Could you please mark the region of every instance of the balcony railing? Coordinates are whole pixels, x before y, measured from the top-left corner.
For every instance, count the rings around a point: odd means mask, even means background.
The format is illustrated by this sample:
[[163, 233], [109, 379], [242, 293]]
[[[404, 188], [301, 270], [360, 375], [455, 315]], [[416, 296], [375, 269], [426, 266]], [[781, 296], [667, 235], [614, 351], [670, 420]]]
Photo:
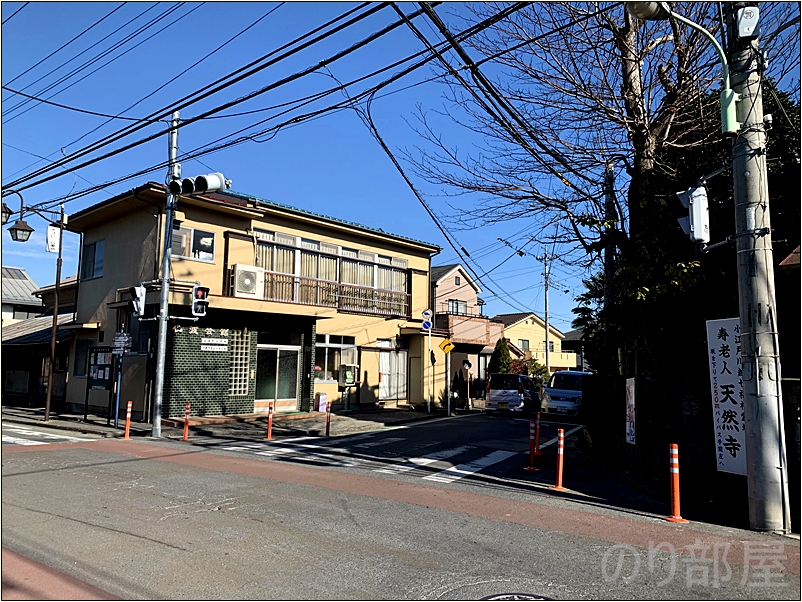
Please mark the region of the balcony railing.
[[266, 271], [264, 275], [264, 300], [334, 308], [341, 311], [384, 316], [410, 317], [410, 294], [384, 290], [293, 275]]

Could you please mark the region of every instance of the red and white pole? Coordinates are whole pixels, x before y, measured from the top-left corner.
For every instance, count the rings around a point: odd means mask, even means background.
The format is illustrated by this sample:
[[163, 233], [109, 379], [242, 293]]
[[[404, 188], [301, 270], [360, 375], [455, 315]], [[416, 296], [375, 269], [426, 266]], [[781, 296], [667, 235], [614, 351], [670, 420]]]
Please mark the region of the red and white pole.
[[671, 507], [671, 516], [664, 518], [668, 521], [678, 523], [688, 523], [689, 521], [681, 517], [680, 512], [679, 472], [678, 449], [678, 444], [670, 444], [670, 465], [671, 487], [672, 502]]
[[537, 456], [543, 455], [542, 454], [539, 449], [540, 437], [541, 417], [541, 413], [537, 412], [536, 424], [535, 447], [534, 455]]
[[266, 440], [273, 440], [272, 434], [273, 412], [273, 401], [269, 401], [268, 418], [268, 422]]
[[530, 425], [529, 440], [530, 444], [529, 457], [529, 466], [525, 467], [524, 470], [532, 472], [540, 470], [534, 466], [535, 452], [535, 440], [536, 434], [535, 420], [530, 420]]
[[562, 484], [564, 457], [564, 429], [558, 429], [557, 471], [556, 480], [556, 485], [549, 489], [560, 491], [567, 491], [567, 488], [564, 488]]
[[127, 408], [125, 428], [124, 440], [130, 440], [129, 432], [130, 434], [130, 428], [132, 408], [132, 401], [128, 400], [127, 404]]
[[326, 405], [326, 425], [325, 436], [328, 437], [330, 436], [330, 432], [331, 410], [331, 402], [327, 400]]
[[183, 435], [183, 441], [188, 441], [189, 427], [190, 410], [191, 406], [191, 402], [188, 400], [185, 406], [185, 417]]

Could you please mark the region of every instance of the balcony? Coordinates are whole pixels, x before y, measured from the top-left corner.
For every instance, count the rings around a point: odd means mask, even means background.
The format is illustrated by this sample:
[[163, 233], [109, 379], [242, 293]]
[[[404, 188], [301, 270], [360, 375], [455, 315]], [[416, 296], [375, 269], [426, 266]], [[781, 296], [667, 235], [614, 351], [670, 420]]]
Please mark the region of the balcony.
[[[409, 294], [329, 281], [283, 273], [264, 271], [264, 284], [263, 295], [259, 297], [249, 297], [267, 301], [333, 308], [342, 312], [389, 317], [410, 318], [411, 298]], [[234, 286], [233, 276], [230, 296], [242, 296], [233, 294]]]
[[[578, 357], [576, 353], [572, 352], [561, 352], [549, 351], [549, 360], [552, 370], [565, 369], [575, 369], [578, 365]], [[527, 350], [525, 354], [525, 359], [535, 359], [540, 365], [545, 365], [545, 351], [537, 351]]]
[[446, 330], [450, 333], [449, 337], [452, 342], [472, 344], [491, 345], [501, 336], [503, 325], [498, 322], [493, 322], [486, 316], [479, 314], [462, 314], [446, 312], [438, 312], [435, 317], [435, 328]]

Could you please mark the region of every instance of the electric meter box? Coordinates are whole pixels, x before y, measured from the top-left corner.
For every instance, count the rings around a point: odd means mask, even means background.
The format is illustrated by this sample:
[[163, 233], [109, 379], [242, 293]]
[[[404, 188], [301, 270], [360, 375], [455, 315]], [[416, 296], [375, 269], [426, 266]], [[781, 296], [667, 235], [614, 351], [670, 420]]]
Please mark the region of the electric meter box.
[[353, 364], [342, 364], [340, 366], [338, 383], [340, 387], [348, 387], [356, 385], [356, 377], [358, 373], [358, 366]]

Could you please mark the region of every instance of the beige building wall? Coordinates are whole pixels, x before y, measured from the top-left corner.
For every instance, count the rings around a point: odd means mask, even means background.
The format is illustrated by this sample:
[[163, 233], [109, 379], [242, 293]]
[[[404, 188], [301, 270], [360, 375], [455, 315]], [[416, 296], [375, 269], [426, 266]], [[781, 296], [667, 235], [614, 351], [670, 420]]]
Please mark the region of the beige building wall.
[[[480, 313], [477, 296], [477, 288], [475, 288], [466, 272], [460, 267], [456, 267], [453, 271], [442, 277], [439, 282], [433, 284], [433, 296], [435, 300], [435, 313], [443, 313], [449, 310], [448, 300], [456, 300], [465, 301], [467, 305], [467, 314], [472, 315], [479, 315]], [[460, 284], [456, 284], [456, 278], [459, 278]]]
[[[533, 317], [529, 317], [513, 325], [505, 327], [504, 336], [515, 345], [520, 347], [520, 339], [529, 340], [529, 352], [526, 358], [534, 358], [541, 364], [545, 365], [545, 356], [544, 343], [546, 339], [545, 334], [545, 324]], [[556, 329], [550, 326], [549, 331], [549, 341], [553, 343], [553, 349], [549, 354], [549, 361], [552, 371], [572, 369], [577, 367], [577, 355], [572, 352], [562, 352], [561, 342], [564, 335]]]

